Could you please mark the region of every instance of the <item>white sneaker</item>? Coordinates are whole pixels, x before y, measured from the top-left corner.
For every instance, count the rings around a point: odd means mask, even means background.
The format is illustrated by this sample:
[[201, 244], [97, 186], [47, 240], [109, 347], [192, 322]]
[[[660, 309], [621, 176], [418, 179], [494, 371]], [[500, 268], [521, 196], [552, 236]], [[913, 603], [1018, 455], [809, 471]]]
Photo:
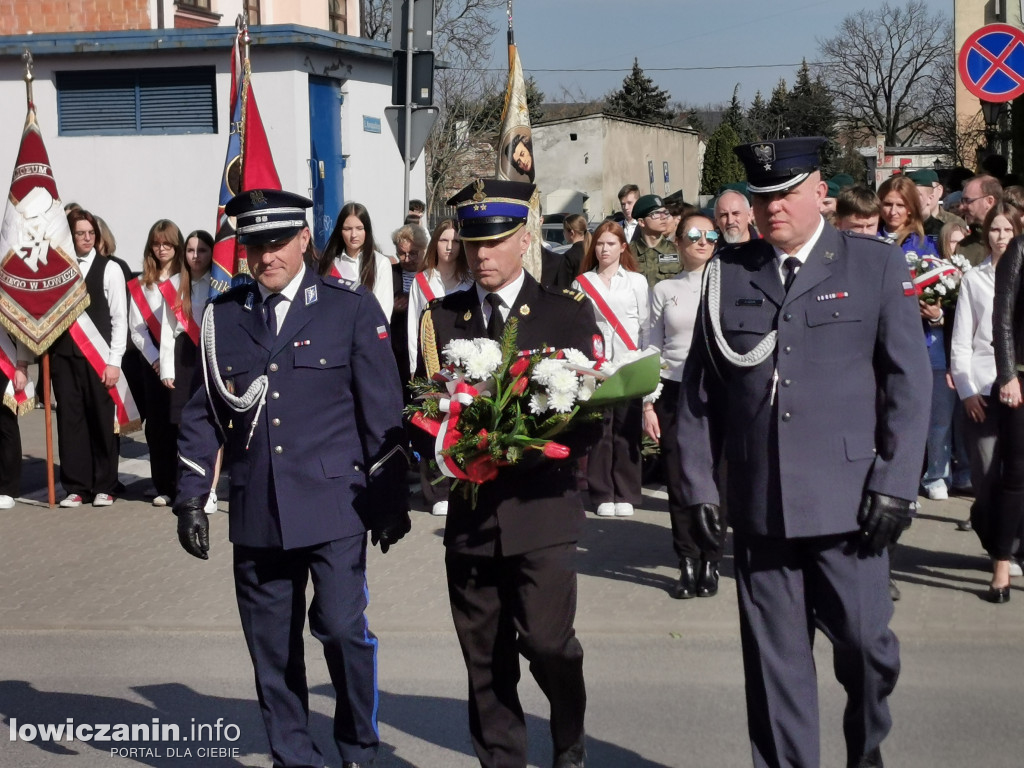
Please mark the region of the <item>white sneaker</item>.
[[624, 502], [619, 502], [614, 504], [614, 512], [615, 516], [625, 517], [634, 515], [634, 508], [632, 504]]
[[13, 497], [4, 494], [0, 494], [0, 509], [12, 509], [15, 505], [15, 501]]
[[1016, 559], [1011, 559], [1009, 565], [1009, 576], [1014, 577], [1019, 577], [1024, 576], [1024, 569], [1023, 571], [1021, 565]]
[[100, 507], [111, 506], [114, 502], [114, 498], [112, 495], [104, 493], [97, 493], [94, 498], [92, 504], [95, 507]]
[[63, 508], [73, 508], [80, 507], [83, 502], [83, 498], [80, 494], [70, 493], [64, 499], [60, 501], [59, 506]]
[[448, 512], [448, 506], [449, 502], [445, 500], [434, 503], [431, 510], [431, 514], [434, 516], [447, 516]]
[[603, 517], [614, 517], [616, 513], [615, 504], [611, 502], [598, 504], [596, 511], [596, 515]]
[[218, 498], [215, 491], [211, 491], [208, 497], [208, 499], [204, 507], [204, 512], [208, 515], [216, 513], [219, 511], [218, 506]]
[[947, 489], [944, 483], [931, 487], [925, 488], [925, 493], [926, 497], [932, 500], [946, 500], [949, 498]]
[[161, 507], [165, 507], [170, 505], [171, 501], [170, 497], [166, 495], [158, 495], [153, 498], [152, 503], [153, 506]]

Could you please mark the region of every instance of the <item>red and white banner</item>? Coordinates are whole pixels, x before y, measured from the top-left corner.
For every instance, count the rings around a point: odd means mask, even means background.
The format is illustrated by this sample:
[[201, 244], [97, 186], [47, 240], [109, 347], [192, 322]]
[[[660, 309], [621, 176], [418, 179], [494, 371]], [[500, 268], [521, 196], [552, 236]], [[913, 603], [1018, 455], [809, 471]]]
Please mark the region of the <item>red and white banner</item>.
[[17, 415], [21, 415], [34, 408], [34, 384], [30, 379], [24, 390], [16, 393], [13, 384], [16, 371], [17, 355], [16, 344], [6, 333], [0, 332], [0, 370], [9, 381], [6, 390], [2, 393], [3, 405], [8, 407]]
[[84, 280], [78, 268], [71, 234], [36, 118], [34, 106], [30, 102], [0, 234], [0, 323], [35, 353], [43, 353], [89, 304]]

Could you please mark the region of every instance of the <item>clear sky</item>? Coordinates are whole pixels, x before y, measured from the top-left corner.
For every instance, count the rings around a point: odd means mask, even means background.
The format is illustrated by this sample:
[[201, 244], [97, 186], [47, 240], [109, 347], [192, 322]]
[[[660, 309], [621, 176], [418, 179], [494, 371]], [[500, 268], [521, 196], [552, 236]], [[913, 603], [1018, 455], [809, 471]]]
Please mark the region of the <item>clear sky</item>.
[[[812, 63], [818, 56], [817, 40], [833, 36], [844, 17], [860, 9], [879, 9], [884, 0], [771, 0], [539, 0], [513, 0], [515, 38], [525, 73], [533, 75], [548, 101], [576, 100], [580, 95], [594, 99], [620, 87], [636, 56], [645, 72], [676, 101], [699, 105], [729, 101], [734, 86], [739, 82], [741, 100], [748, 104], [758, 89], [767, 97], [781, 76], [791, 83], [803, 57]], [[497, 36], [490, 66], [503, 71], [507, 65], [504, 7], [500, 13], [501, 33]], [[932, 12], [952, 16], [954, 0], [924, 0]], [[890, 5], [903, 6], [906, 0], [891, 0]]]

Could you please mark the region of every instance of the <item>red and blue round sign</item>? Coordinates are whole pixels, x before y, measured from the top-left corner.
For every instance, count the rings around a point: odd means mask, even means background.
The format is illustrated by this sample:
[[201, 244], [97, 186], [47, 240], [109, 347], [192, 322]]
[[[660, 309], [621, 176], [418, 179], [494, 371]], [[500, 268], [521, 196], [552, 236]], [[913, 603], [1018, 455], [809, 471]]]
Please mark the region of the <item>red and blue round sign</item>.
[[959, 53], [958, 68], [961, 80], [970, 93], [982, 100], [999, 103], [1013, 100], [1024, 93], [1024, 30], [1004, 24], [991, 24], [978, 29], [967, 38]]

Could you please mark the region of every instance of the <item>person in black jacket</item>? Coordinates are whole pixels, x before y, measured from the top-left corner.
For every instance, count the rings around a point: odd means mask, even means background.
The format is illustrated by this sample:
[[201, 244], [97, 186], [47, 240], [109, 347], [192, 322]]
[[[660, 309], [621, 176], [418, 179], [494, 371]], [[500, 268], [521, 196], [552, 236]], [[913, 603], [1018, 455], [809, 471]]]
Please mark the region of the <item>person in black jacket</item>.
[[[582, 768], [584, 761], [584, 715], [586, 699], [582, 665], [584, 652], [573, 628], [576, 606], [576, 545], [585, 517], [577, 483], [572, 459], [501, 468], [496, 478], [480, 486], [474, 503], [466, 494], [452, 493], [444, 537], [448, 587], [453, 619], [468, 671], [470, 731], [476, 753], [483, 768], [527, 765], [525, 718], [517, 693], [520, 653], [529, 660], [530, 670], [551, 705], [551, 728], [556, 768]], [[451, 339], [498, 338], [508, 318], [518, 317], [518, 347], [523, 350], [547, 347], [576, 348], [591, 356], [598, 333], [592, 309], [581, 293], [543, 287], [523, 269], [522, 259], [532, 239], [525, 226], [533, 184], [478, 179], [447, 202], [457, 207], [462, 244], [476, 282], [472, 288], [433, 301], [423, 315], [420, 338], [435, 338], [434, 349], [421, 348], [417, 371], [423, 376], [437, 372], [443, 348]], [[558, 435], [577, 458], [601, 435], [599, 421]]]

